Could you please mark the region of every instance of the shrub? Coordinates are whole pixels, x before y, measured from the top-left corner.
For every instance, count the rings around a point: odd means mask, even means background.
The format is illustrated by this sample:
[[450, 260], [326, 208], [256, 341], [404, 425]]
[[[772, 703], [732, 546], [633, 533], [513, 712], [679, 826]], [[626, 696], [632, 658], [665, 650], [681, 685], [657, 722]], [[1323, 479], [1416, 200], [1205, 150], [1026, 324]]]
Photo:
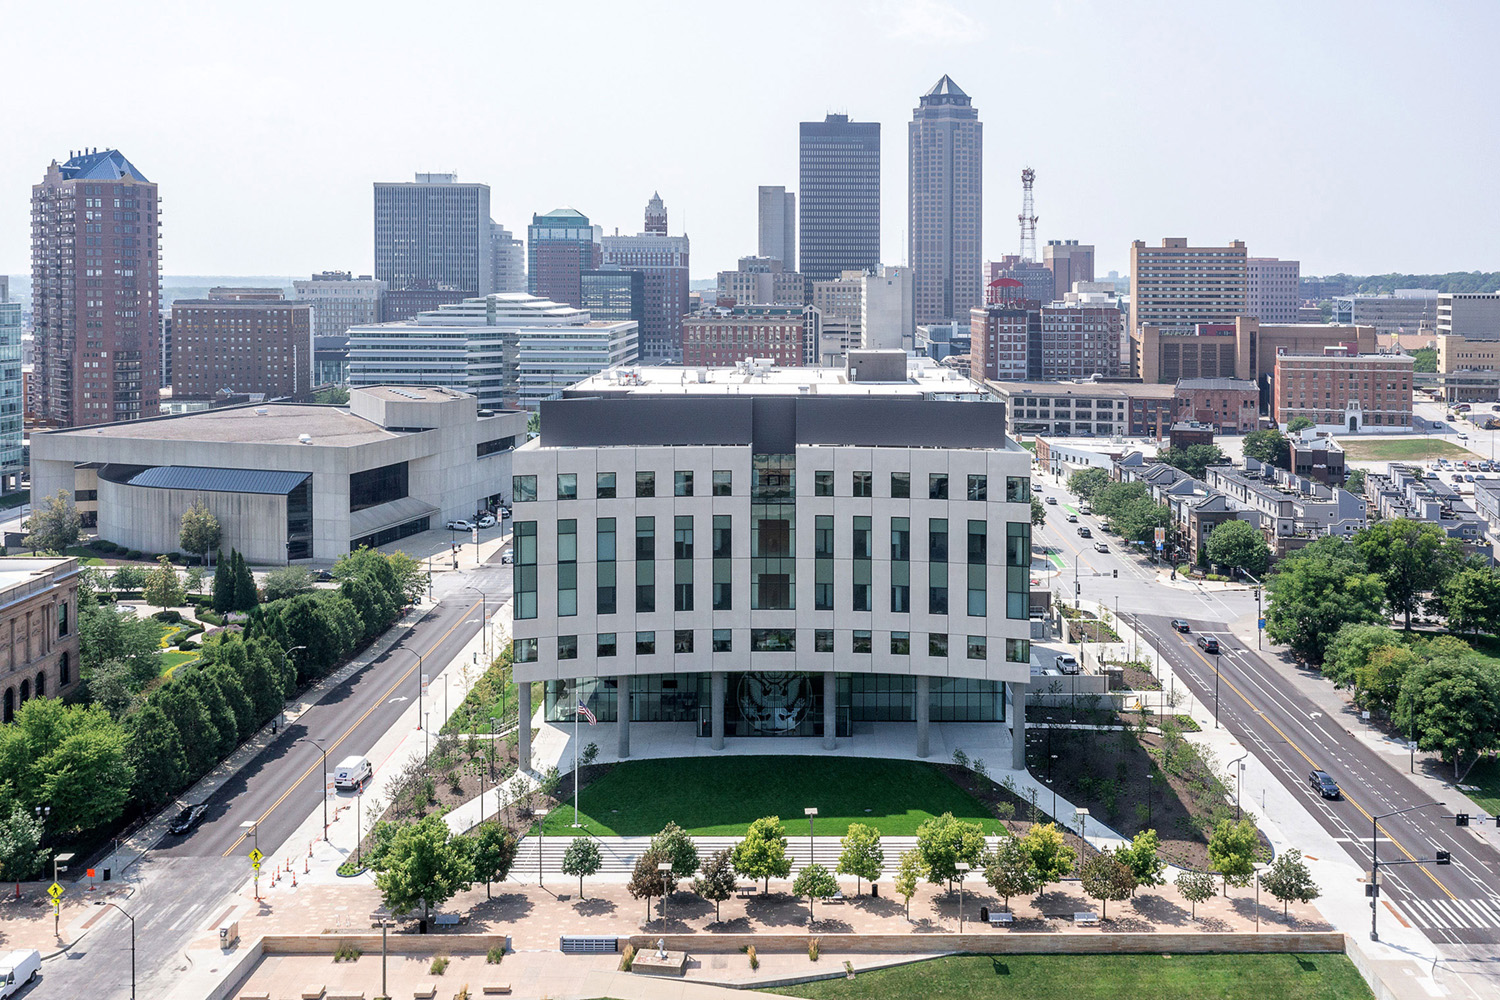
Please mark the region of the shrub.
[[129, 560], [141, 560], [143, 555], [141, 551], [132, 549], [126, 552], [125, 558]]
[[342, 942], [337, 948], [334, 953], [333, 960], [337, 963], [346, 961], [353, 962], [358, 960], [362, 954], [360, 950], [347, 942]]
[[177, 644], [177, 650], [185, 652], [194, 651], [200, 648], [199, 644], [191, 639], [180, 640]]
[[177, 624], [182, 621], [182, 617], [179, 611], [168, 609], [153, 614], [152, 617], [157, 621], [170, 624]]
[[751, 970], [757, 970], [760, 964], [758, 958], [755, 946], [751, 945], [747, 949], [746, 953], [748, 958]]
[[486, 960], [487, 964], [501, 964], [506, 952], [505, 945], [497, 945], [489, 949], [486, 954]]
[[443, 975], [450, 962], [449, 956], [437, 956], [432, 961], [429, 967], [429, 972], [434, 975]]
[[820, 953], [820, 938], [811, 938], [808, 943], [808, 956], [811, 961], [818, 961]]
[[620, 965], [621, 971], [630, 972], [636, 952], [635, 946], [627, 944], [622, 954]]

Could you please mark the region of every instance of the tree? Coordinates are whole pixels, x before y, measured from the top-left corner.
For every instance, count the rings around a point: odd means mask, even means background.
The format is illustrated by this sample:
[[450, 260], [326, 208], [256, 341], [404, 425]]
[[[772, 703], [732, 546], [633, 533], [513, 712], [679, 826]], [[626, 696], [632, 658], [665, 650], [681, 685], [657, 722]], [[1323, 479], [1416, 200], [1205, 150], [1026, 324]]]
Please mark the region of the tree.
[[693, 888], [700, 897], [715, 903], [715, 923], [720, 921], [720, 903], [731, 898], [736, 890], [737, 884], [732, 851], [726, 848], [710, 856], [702, 868], [702, 876], [694, 879]]
[[1227, 458], [1217, 446], [1209, 444], [1197, 444], [1184, 447], [1169, 447], [1158, 452], [1158, 460], [1180, 470], [1192, 478], [1199, 479], [1203, 478], [1209, 465], [1227, 464]]
[[1020, 840], [1020, 845], [1030, 858], [1040, 889], [1071, 874], [1077, 858], [1075, 849], [1067, 845], [1061, 832], [1054, 823], [1034, 824]]
[[211, 592], [211, 602], [213, 610], [221, 615], [234, 609], [234, 577], [230, 563], [225, 560], [221, 550], [217, 556]]
[[895, 891], [904, 898], [907, 919], [910, 920], [910, 904], [918, 889], [919, 883], [924, 873], [921, 859], [916, 850], [912, 848], [901, 855], [894, 884]]
[[1105, 470], [1098, 468], [1089, 468], [1071, 474], [1067, 482], [1067, 489], [1081, 499], [1091, 501], [1095, 493], [1107, 486], [1110, 482], [1109, 474]]
[[1231, 567], [1258, 577], [1265, 573], [1270, 561], [1270, 549], [1261, 532], [1246, 521], [1235, 519], [1222, 522], [1211, 530], [1205, 546], [1208, 559], [1214, 563]]
[[163, 686], [152, 695], [152, 701], [162, 710], [179, 734], [183, 734], [183, 746], [186, 756], [189, 782], [198, 779], [217, 763], [216, 749], [219, 741], [219, 733], [207, 707], [195, 687], [174, 682]]
[[1291, 419], [1287, 424], [1287, 432], [1290, 434], [1300, 433], [1301, 431], [1313, 428], [1315, 425], [1311, 419], [1302, 415], [1300, 415]]
[[590, 836], [579, 836], [574, 838], [565, 851], [562, 863], [562, 870], [565, 874], [578, 877], [580, 889], [579, 893], [580, 899], [585, 898], [583, 894], [583, 879], [598, 872], [602, 866], [602, 857], [598, 845]]
[[1046, 516], [1046, 508], [1042, 500], [1033, 494], [1030, 501], [1031, 509], [1031, 524], [1035, 527], [1039, 527], [1045, 524]]
[[1444, 581], [1438, 588], [1438, 596], [1445, 611], [1449, 626], [1456, 631], [1493, 633], [1500, 629], [1500, 576], [1487, 567], [1468, 566], [1461, 569]]
[[849, 825], [846, 834], [841, 842], [842, 851], [837, 868], [838, 874], [853, 875], [857, 878], [856, 895], [859, 895], [861, 878], [873, 883], [879, 880], [883, 867], [884, 854], [880, 844], [880, 831], [871, 825], [855, 823]]
[[1410, 631], [1412, 614], [1420, 608], [1422, 594], [1433, 589], [1456, 569], [1462, 561], [1462, 544], [1455, 539], [1449, 538], [1438, 524], [1405, 518], [1396, 518], [1377, 522], [1354, 536], [1353, 542], [1365, 559], [1369, 571], [1379, 575], [1385, 587], [1386, 602], [1394, 612], [1404, 615], [1406, 629]]
[[188, 783], [188, 761], [182, 736], [153, 698], [129, 719], [129, 759], [134, 768], [135, 782], [132, 791], [133, 798], [148, 810], [160, 807]]
[[1091, 502], [1096, 513], [1102, 517], [1112, 519], [1119, 515], [1126, 506], [1135, 501], [1149, 498], [1149, 491], [1145, 484], [1140, 482], [1110, 483], [1096, 492]]
[[1137, 883], [1130, 867], [1118, 860], [1109, 851], [1102, 851], [1091, 856], [1083, 866], [1080, 876], [1081, 887], [1088, 896], [1102, 902], [1101, 915], [1107, 920], [1107, 903], [1112, 900], [1121, 901], [1130, 897], [1136, 888]]
[[836, 878], [822, 864], [812, 863], [801, 869], [793, 883], [793, 893], [798, 896], [806, 896], [809, 900], [809, 927], [815, 922], [814, 910], [814, 901], [819, 898], [828, 898], [839, 892]]
[[1437, 370], [1437, 348], [1420, 348], [1411, 352], [1414, 360], [1413, 371], [1417, 373], [1435, 374]]
[[253, 576], [240, 552], [234, 551], [232, 555], [234, 562], [233, 570], [234, 576], [234, 611], [250, 611], [259, 604], [259, 598]]
[[1258, 836], [1254, 823], [1246, 817], [1238, 821], [1220, 820], [1210, 835], [1208, 850], [1210, 862], [1223, 879], [1225, 896], [1230, 883], [1240, 887], [1246, 884], [1253, 873], [1255, 856], [1259, 846]]
[[1012, 896], [1029, 895], [1038, 891], [1042, 885], [1033, 866], [1031, 855], [1015, 837], [1008, 837], [1003, 839], [994, 852], [985, 857], [983, 871], [985, 882], [998, 894], [1003, 897], [1005, 909], [1009, 911], [1009, 901]]
[[1290, 444], [1289, 439], [1276, 430], [1267, 429], [1254, 431], [1246, 435], [1243, 441], [1243, 452], [1246, 458], [1250, 458], [1288, 470], [1290, 469]]
[[183, 514], [180, 521], [179, 542], [183, 551], [199, 554], [206, 563], [210, 551], [217, 549], [221, 540], [221, 527], [217, 518], [208, 508], [201, 498], [196, 500]]
[[1420, 749], [1439, 752], [1443, 760], [1455, 764], [1455, 773], [1464, 754], [1476, 756], [1495, 748], [1500, 728], [1500, 667], [1496, 661], [1470, 656], [1440, 656], [1409, 671], [1403, 679], [1396, 702], [1393, 720], [1402, 731], [1414, 734]]
[[426, 571], [419, 560], [405, 552], [399, 550], [389, 553], [386, 557], [398, 592], [402, 595], [404, 604], [411, 604], [419, 600], [427, 586]]
[[1327, 643], [1322, 664], [1322, 674], [1340, 687], [1354, 685], [1360, 671], [1365, 668], [1369, 658], [1376, 650], [1403, 646], [1400, 634], [1384, 625], [1352, 623], [1341, 627]]
[[143, 594], [146, 602], [163, 610], [180, 605], [185, 601], [185, 594], [175, 569], [166, 555], [160, 555], [156, 566], [147, 577]]
[[1348, 473], [1343, 487], [1347, 491], [1359, 496], [1363, 495], [1365, 489], [1366, 471], [1362, 469], [1357, 469]]
[[689, 878], [698, 870], [700, 862], [698, 851], [693, 839], [673, 821], [669, 822], [652, 840], [651, 849], [661, 854], [672, 863], [672, 876], [678, 880]]
[[376, 883], [382, 893], [383, 902], [394, 915], [405, 915], [420, 905], [425, 920], [434, 904], [440, 906], [458, 892], [469, 888], [475, 874], [469, 852], [452, 838], [447, 825], [440, 816], [428, 816], [419, 821], [399, 826], [395, 831], [388, 848], [379, 855]]
[[791, 863], [786, 851], [787, 845], [785, 832], [778, 816], [760, 818], [750, 824], [746, 837], [735, 846], [733, 855], [735, 871], [748, 877], [765, 881], [763, 892], [768, 892], [769, 877], [785, 878], [790, 875]]
[[671, 861], [666, 856], [654, 850], [649, 849], [641, 854], [634, 868], [627, 888], [632, 897], [646, 900], [646, 923], [650, 922], [650, 899], [667, 895], [672, 889], [670, 882], [664, 877], [664, 873], [658, 869], [658, 865]]
[[1280, 854], [1260, 877], [1261, 883], [1274, 898], [1283, 902], [1285, 918], [1287, 915], [1289, 901], [1295, 900], [1306, 903], [1318, 898], [1320, 893], [1299, 850], [1290, 848]]
[[1215, 894], [1217, 888], [1212, 874], [1184, 869], [1177, 876], [1175, 884], [1182, 897], [1190, 902], [1192, 918], [1196, 919], [1196, 903], [1205, 902]]
[[1373, 651], [1365, 663], [1355, 673], [1355, 702], [1360, 708], [1388, 715], [1392, 713], [1406, 674], [1424, 661], [1415, 650], [1402, 646], [1381, 648]]
[[266, 601], [269, 602], [309, 592], [314, 589], [311, 575], [305, 567], [291, 565], [275, 568], [267, 573], [264, 579], [263, 586]]
[[99, 828], [119, 817], [130, 798], [134, 772], [128, 759], [128, 742], [124, 727], [100, 706], [67, 705], [55, 698], [32, 698], [16, 710], [11, 724], [0, 727], [0, 801], [7, 810], [12, 802], [29, 809], [44, 803], [52, 807], [46, 826], [56, 834], [67, 836]]
[[97, 671], [101, 664], [110, 661], [121, 661], [128, 668], [133, 687], [137, 689], [156, 677], [159, 673], [160, 631], [155, 621], [137, 615], [133, 610], [81, 600], [78, 607], [79, 659], [81, 674], [86, 677]]
[[1137, 886], [1150, 887], [1164, 885], [1166, 881], [1164, 873], [1167, 865], [1158, 855], [1159, 843], [1156, 830], [1143, 830], [1137, 833], [1130, 844], [1117, 848], [1114, 855], [1115, 859], [1129, 868]]
[[1377, 623], [1385, 620], [1381, 610], [1385, 600], [1385, 588], [1380, 577], [1369, 571], [1359, 550], [1338, 536], [1324, 536], [1282, 559], [1265, 586], [1270, 599], [1266, 612], [1268, 637], [1274, 642], [1286, 643], [1300, 660], [1321, 665], [1326, 643], [1347, 623]]
[[45, 831], [42, 820], [31, 810], [17, 802], [12, 805], [8, 819], [0, 825], [0, 878], [17, 883], [31, 880], [43, 872], [50, 853], [40, 845]]
[[33, 508], [28, 521], [29, 528], [23, 544], [30, 549], [61, 554], [68, 548], [78, 543], [81, 529], [81, 518], [73, 501], [67, 491], [60, 490], [54, 495], [45, 497]]
[[957, 865], [963, 861], [974, 867], [980, 867], [985, 849], [982, 828], [976, 823], [958, 820], [949, 812], [927, 820], [917, 828], [917, 849], [927, 881], [936, 884], [950, 882], [959, 876]]
[[118, 593], [138, 591], [142, 589], [147, 579], [147, 575], [141, 567], [130, 563], [125, 563], [118, 566], [109, 578], [112, 589]]
[[514, 832], [496, 821], [481, 822], [472, 832], [470, 855], [474, 878], [485, 880], [487, 899], [491, 893], [491, 882], [502, 882], [507, 878], [519, 852], [519, 842]]

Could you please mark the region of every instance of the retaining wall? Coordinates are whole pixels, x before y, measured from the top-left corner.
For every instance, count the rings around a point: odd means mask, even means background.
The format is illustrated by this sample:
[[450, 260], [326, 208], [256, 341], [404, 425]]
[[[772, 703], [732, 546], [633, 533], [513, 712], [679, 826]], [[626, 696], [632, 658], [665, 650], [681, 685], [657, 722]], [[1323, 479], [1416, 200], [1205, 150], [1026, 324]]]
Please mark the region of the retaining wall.
[[847, 953], [961, 952], [982, 954], [1311, 953], [1344, 953], [1346, 937], [1340, 932], [1207, 933], [1052, 933], [1018, 932], [997, 930], [960, 934], [705, 934], [631, 935], [628, 940], [637, 950], [654, 949], [663, 938], [667, 949], [695, 953], [735, 952], [753, 944], [760, 953], [805, 952], [811, 939], [818, 938], [822, 952]]

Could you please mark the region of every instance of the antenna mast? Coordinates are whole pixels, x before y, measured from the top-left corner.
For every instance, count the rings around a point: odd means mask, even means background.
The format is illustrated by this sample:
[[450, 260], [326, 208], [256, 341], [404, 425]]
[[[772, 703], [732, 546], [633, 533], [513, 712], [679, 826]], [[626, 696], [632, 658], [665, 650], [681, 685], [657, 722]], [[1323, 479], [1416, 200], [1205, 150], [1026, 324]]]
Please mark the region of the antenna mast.
[[1033, 195], [1033, 185], [1035, 172], [1031, 167], [1023, 168], [1021, 175], [1023, 190], [1023, 204], [1022, 211], [1018, 218], [1020, 225], [1020, 257], [1022, 261], [1031, 262], [1036, 260], [1037, 253], [1036, 242], [1036, 224], [1039, 218], [1035, 213]]

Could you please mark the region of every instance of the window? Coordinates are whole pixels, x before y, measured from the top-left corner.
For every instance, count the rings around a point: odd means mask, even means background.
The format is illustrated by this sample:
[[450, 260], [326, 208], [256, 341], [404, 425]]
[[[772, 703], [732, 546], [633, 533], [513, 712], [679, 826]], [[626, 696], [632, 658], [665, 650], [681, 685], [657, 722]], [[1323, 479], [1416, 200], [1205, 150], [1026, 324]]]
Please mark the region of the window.
[[967, 639], [967, 658], [971, 660], [987, 660], [987, 637], [970, 635]]
[[852, 652], [856, 654], [872, 654], [872, 633], [868, 630], [853, 630], [852, 635]]
[[693, 611], [693, 560], [694, 538], [693, 516], [689, 515], [679, 515], [674, 518], [674, 611]]
[[898, 632], [894, 631], [890, 635], [890, 651], [892, 655], [905, 656], [910, 654], [910, 637], [909, 632], [902, 631]]
[[558, 501], [577, 499], [577, 473], [560, 474], [557, 477], [557, 497]]
[[602, 472], [596, 474], [596, 495], [598, 499], [611, 499], [616, 498], [616, 474], [612, 472]]
[[814, 637], [815, 642], [814, 651], [822, 653], [830, 653], [834, 652], [834, 631], [830, 629], [819, 629], [815, 630]]
[[635, 557], [636, 613], [655, 611], [654, 565], [655, 551], [654, 526], [654, 518], [649, 516], [636, 517], [636, 552]]
[[971, 519], [968, 523], [967, 566], [967, 614], [972, 617], [986, 616], [987, 530], [986, 521]]
[[693, 471], [675, 471], [674, 476], [674, 496], [681, 497], [690, 497], [694, 496], [693, 485]]
[[732, 515], [714, 515], [712, 532], [713, 580], [712, 600], [713, 610], [732, 610]]
[[406, 461], [377, 468], [354, 473], [349, 476], [349, 511], [354, 512], [403, 498], [408, 497], [408, 467]]
[[948, 537], [947, 519], [929, 519], [929, 593], [928, 610], [929, 614], [948, 615], [948, 567], [947, 563]]
[[796, 629], [751, 629], [752, 652], [794, 652], [796, 647]]
[[557, 660], [575, 660], [578, 656], [578, 637], [574, 635], [560, 635], [557, 639]]
[[928, 637], [928, 656], [936, 658], [944, 658], [948, 657], [949, 638], [947, 634], [930, 633]]
[[694, 652], [694, 631], [690, 629], [677, 629], [674, 633], [674, 653], [679, 654], [690, 653]]
[[1029, 619], [1030, 564], [1031, 560], [1030, 543], [1030, 522], [1007, 524], [1006, 576], [1006, 614], [1009, 619]]
[[636, 631], [635, 636], [636, 656], [650, 655], [654, 655], [655, 651], [655, 631]]
[[893, 472], [891, 476], [891, 498], [910, 498], [910, 473], [904, 472]]
[[1030, 481], [1028, 477], [1007, 477], [1006, 481], [1007, 493], [1006, 498], [1007, 502], [1029, 502], [1031, 494], [1030, 487]]
[[816, 515], [815, 520], [815, 573], [814, 582], [815, 610], [834, 610], [834, 519], [832, 515]]
[[866, 471], [857, 471], [852, 474], [852, 496], [868, 498], [872, 496], [872, 483], [873, 473]]
[[872, 611], [871, 595], [872, 583], [872, 518], [865, 516], [853, 518], [852, 571], [853, 588], [852, 593], [852, 609], [856, 611]]
[[894, 613], [910, 613], [910, 519], [905, 517], [892, 517], [891, 522], [891, 583], [890, 610]]
[[1006, 638], [1006, 661], [1013, 662], [1029, 663], [1031, 658], [1030, 653], [1030, 639], [1014, 638]]
[[538, 658], [538, 640], [534, 637], [514, 640], [514, 657], [516, 662], [536, 662]]
[[616, 576], [616, 518], [599, 518], [596, 523], [597, 566], [596, 571], [596, 613], [601, 614], [615, 614], [617, 609]]
[[[57, 605], [58, 611], [58, 637], [66, 637], [69, 633], [69, 605], [67, 601], [63, 601]], [[67, 681], [65, 677], [61, 683], [66, 684]]]
[[987, 501], [987, 475], [967, 475], [967, 498], [971, 501]]
[[712, 496], [732, 496], [732, 470], [714, 470], [712, 476]]
[[537, 545], [536, 532], [537, 526], [535, 521], [525, 521], [514, 524], [514, 552], [513, 583], [515, 595], [514, 617], [518, 619], [533, 619], [537, 617]]
[[829, 497], [834, 496], [834, 473], [830, 471], [814, 471], [814, 496]]
[[929, 475], [929, 499], [937, 499], [944, 500], [948, 499], [948, 476], [944, 474], [934, 474]]
[[635, 474], [636, 485], [635, 494], [636, 498], [649, 498], [655, 496], [655, 477], [654, 472], [639, 472]]
[[577, 614], [577, 519], [559, 519], [557, 523], [557, 556], [558, 616], [573, 616]]
[[513, 502], [534, 502], [537, 498], [537, 484], [535, 475], [519, 475], [513, 477]]
[[617, 640], [615, 632], [608, 633], [598, 633], [596, 641], [597, 656], [601, 658], [616, 656], [617, 648]]
[[732, 652], [732, 630], [728, 629], [714, 629], [712, 635], [712, 651], [716, 653], [721, 652]]

